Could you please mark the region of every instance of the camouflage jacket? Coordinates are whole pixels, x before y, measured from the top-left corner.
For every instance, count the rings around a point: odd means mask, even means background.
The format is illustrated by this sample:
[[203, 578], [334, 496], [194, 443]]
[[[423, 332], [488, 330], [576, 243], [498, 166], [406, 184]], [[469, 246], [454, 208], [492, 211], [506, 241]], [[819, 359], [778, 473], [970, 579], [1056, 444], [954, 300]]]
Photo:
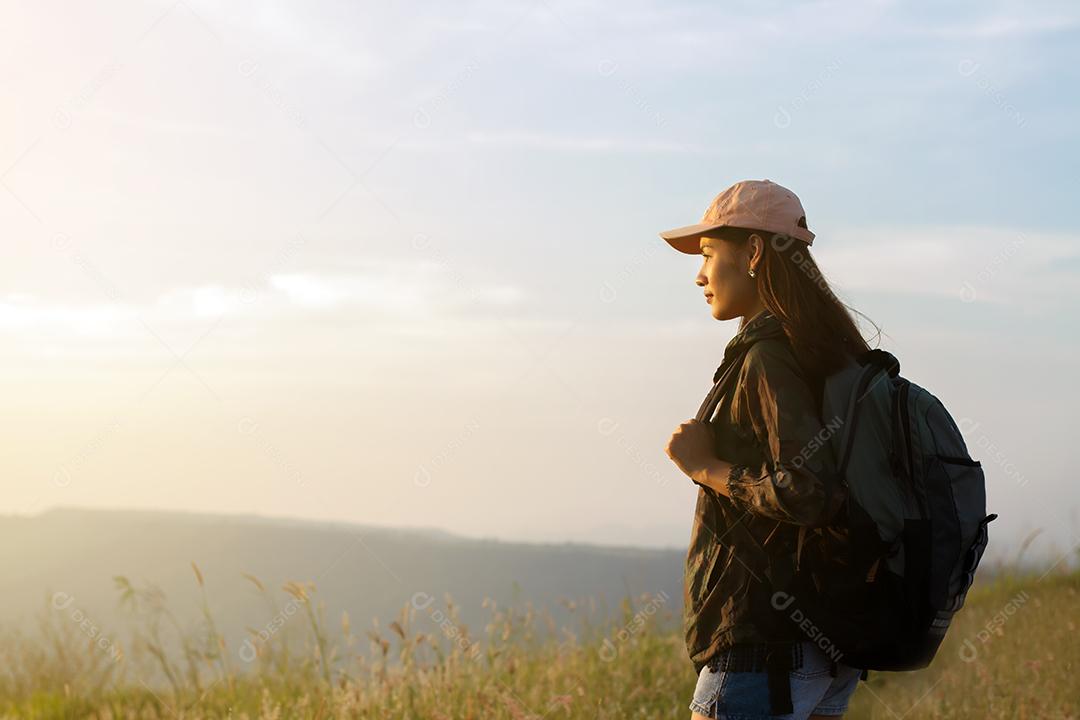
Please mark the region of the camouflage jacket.
[[843, 503], [845, 491], [834, 475], [835, 458], [826, 440], [836, 427], [822, 422], [820, 406], [821, 385], [806, 376], [794, 357], [779, 320], [766, 310], [751, 318], [729, 343], [716, 377], [749, 346], [711, 417], [707, 419], [715, 433], [717, 456], [733, 465], [728, 481], [730, 498], [700, 484], [685, 571], [684, 596], [684, 627], [687, 650], [698, 672], [722, 651], [736, 645], [799, 639], [793, 628], [761, 616], [772, 595], [762, 575], [763, 568], [779, 559], [795, 561], [810, 528], [825, 527]]

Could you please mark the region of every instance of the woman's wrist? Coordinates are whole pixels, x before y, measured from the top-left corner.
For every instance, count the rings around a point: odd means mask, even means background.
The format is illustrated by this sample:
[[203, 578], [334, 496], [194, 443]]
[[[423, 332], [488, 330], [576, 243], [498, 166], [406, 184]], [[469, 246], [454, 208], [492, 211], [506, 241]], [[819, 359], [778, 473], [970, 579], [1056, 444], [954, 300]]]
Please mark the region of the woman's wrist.
[[710, 488], [722, 495], [729, 496], [727, 484], [732, 464], [719, 458], [712, 458], [700, 469], [694, 475], [692, 479], [699, 484]]

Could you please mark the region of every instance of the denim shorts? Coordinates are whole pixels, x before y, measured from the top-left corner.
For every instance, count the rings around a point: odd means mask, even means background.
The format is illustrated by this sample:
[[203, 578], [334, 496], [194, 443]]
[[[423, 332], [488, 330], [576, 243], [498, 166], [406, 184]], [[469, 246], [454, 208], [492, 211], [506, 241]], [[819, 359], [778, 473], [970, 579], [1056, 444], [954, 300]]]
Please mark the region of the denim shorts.
[[802, 642], [802, 667], [790, 671], [790, 689], [793, 714], [771, 715], [767, 675], [764, 671], [756, 672], [739, 672], [705, 667], [701, 670], [689, 709], [706, 717], [722, 720], [767, 720], [779, 718], [786, 720], [804, 720], [812, 714], [840, 716], [847, 710], [848, 703], [857, 686], [862, 670], [837, 663], [837, 677], [831, 677], [831, 659], [812, 642]]

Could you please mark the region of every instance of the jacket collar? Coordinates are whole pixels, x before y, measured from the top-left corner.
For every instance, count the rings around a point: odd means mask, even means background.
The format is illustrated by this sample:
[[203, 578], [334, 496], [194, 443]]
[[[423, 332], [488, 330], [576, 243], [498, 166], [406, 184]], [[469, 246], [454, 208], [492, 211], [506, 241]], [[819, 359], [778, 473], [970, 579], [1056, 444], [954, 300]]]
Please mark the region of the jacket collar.
[[783, 335], [783, 328], [781, 322], [769, 310], [764, 309], [748, 320], [729, 342], [725, 351], [725, 356], [729, 352], [765, 338]]
[[758, 340], [774, 337], [780, 337], [784, 335], [783, 327], [779, 319], [774, 316], [769, 310], [764, 309], [748, 320], [730, 341], [725, 348], [723, 362], [714, 375], [714, 383], [717, 381], [726, 365], [741, 351]]

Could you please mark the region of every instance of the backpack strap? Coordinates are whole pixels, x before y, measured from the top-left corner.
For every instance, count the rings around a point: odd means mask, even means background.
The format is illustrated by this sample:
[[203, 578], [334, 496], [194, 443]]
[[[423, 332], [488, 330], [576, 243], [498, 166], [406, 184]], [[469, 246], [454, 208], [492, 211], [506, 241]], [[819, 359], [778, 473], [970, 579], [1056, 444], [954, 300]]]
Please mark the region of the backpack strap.
[[[741, 368], [751, 342], [729, 355], [725, 354], [723, 361], [714, 374], [714, 385], [702, 403], [695, 417], [698, 421], [709, 422], [729, 385], [737, 378], [737, 373]], [[731, 538], [730, 542], [748, 555], [743, 559], [748, 563], [754, 565], [756, 569], [750, 571], [756, 578], [760, 572], [764, 572], [768, 562], [768, 555], [761, 545], [740, 520], [730, 525], [724, 534]], [[708, 493], [715, 496], [717, 491], [698, 484]]]
[[728, 384], [735, 375], [735, 371], [740, 368], [749, 346], [747, 346], [729, 356], [725, 356], [721, 364], [713, 375], [714, 384], [699, 408], [695, 416], [700, 421], [709, 421], [719, 403]]
[[920, 482], [917, 482], [913, 465], [909, 406], [910, 383], [903, 381], [893, 394], [892, 423], [892, 445], [890, 449], [890, 468], [896, 478], [904, 484], [918, 504], [922, 517], [928, 517], [927, 501], [925, 491]]
[[872, 387], [871, 382], [882, 370], [877, 364], [867, 363], [863, 368], [858, 377], [850, 394], [845, 420], [846, 432], [841, 456], [838, 460], [837, 473], [846, 486], [846, 471], [853, 447], [857, 429], [857, 419], [862, 400]]
[[856, 433], [858, 412], [861, 402], [877, 382], [881, 382], [899, 376], [899, 362], [892, 354], [880, 349], [874, 349], [860, 355], [855, 362], [862, 368], [855, 379], [849, 396], [844, 419], [845, 432], [837, 467], [841, 481], [846, 485], [846, 471], [854, 443]]
[[792, 651], [789, 642], [770, 646], [767, 650], [765, 659], [770, 703], [770, 714], [777, 715], [793, 713], [790, 682], [790, 673], [792, 669]]

